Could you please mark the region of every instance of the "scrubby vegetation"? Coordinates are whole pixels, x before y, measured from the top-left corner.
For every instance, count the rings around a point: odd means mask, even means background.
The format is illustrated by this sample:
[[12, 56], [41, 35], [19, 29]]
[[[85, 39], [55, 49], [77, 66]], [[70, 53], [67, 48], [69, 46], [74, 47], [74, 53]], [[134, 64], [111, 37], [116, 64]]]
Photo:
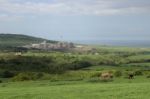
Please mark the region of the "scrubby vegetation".
[[146, 92], [149, 92], [150, 70], [150, 61], [149, 63], [150, 55], [150, 48], [143, 49], [133, 48], [121, 48], [107, 47], [103, 47], [97, 48], [97, 47], [91, 51], [86, 51], [82, 52], [78, 51], [64, 52], [51, 52], [39, 51], [35, 50], [22, 52], [22, 55], [16, 55], [16, 52], [0, 52], [0, 98], [4, 99], [17, 99], [15, 98], [27, 99], [38, 98], [49, 99], [50, 96], [54, 99], [75, 99], [79, 98], [86, 99], [90, 98], [91, 99], [96, 99], [100, 98], [107, 99], [113, 98], [130, 99], [138, 99], [140, 96], [143, 99], [148, 99], [150, 95]]
[[[102, 47], [100, 48], [96, 48], [91, 51], [77, 52], [79, 51], [65, 52], [50, 52], [32, 51], [24, 52], [20, 55], [16, 55], [15, 52], [1, 52], [0, 55], [0, 77], [3, 78], [9, 78], [13, 79], [13, 81], [36, 80], [41, 79], [54, 79], [58, 78], [57, 80], [64, 78], [62, 77], [66, 75], [68, 75], [63, 79], [69, 78], [69, 75], [75, 75], [73, 74], [66, 74], [70, 72], [70, 71], [74, 71], [77, 72], [79, 77], [75, 76], [72, 76], [72, 79], [84, 79], [92, 77], [99, 77], [101, 72], [104, 71], [112, 71], [114, 76], [114, 77], [118, 77], [125, 76], [127, 77], [129, 72], [133, 72], [135, 76], [140, 76], [145, 75], [145, 72], [149, 72], [150, 68], [149, 64], [150, 54], [149, 55], [150, 50], [148, 48], [144, 49], [140, 49], [134, 48], [136, 49], [130, 48], [123, 48], [125, 49], [120, 48], [116, 49], [117, 48], [106, 47]], [[36, 76], [39, 74], [43, 74], [42, 75], [41, 77]], [[84, 72], [79, 72], [77, 71], [81, 70]], [[82, 74], [86, 74], [86, 76], [84, 75]], [[57, 75], [57, 77], [55, 76], [53, 75]], [[93, 72], [91, 73], [88, 72]]]
[[[17, 44], [11, 38], [9, 43], [0, 42], [0, 98], [4, 99], [19, 99], [17, 98], [26, 99], [38, 98], [49, 99], [50, 96], [54, 99], [75, 99], [79, 98], [86, 99], [90, 98], [91, 99], [96, 99], [100, 98], [107, 99], [113, 98], [130, 99], [136, 99], [140, 97], [143, 99], [149, 99], [149, 94], [145, 93], [150, 91], [148, 87], [150, 79], [150, 48], [137, 48], [115, 47], [105, 47], [103, 46], [99, 47], [95, 46], [90, 50], [73, 50], [65, 52], [52, 51], [30, 50], [24, 49], [12, 44]], [[19, 35], [15, 35], [20, 37], [17, 42], [21, 45], [29, 43], [35, 38], [29, 38], [27, 39]], [[6, 37], [2, 36], [0, 41], [4, 41]], [[2, 46], [6, 44], [10, 46]], [[128, 93], [127, 96], [123, 94]], [[19, 52], [21, 54], [15, 54]], [[40, 41], [44, 39], [38, 40]], [[23, 94], [21, 93], [23, 90]]]

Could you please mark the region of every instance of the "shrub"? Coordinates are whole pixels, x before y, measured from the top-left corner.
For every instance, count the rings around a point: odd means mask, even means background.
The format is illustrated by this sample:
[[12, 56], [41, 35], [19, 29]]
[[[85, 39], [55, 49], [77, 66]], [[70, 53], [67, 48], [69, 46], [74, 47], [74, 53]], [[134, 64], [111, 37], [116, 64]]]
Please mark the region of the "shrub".
[[150, 78], [150, 73], [148, 73], [146, 77], [146, 78]]
[[15, 74], [12, 72], [6, 70], [6, 71], [1, 72], [1, 77], [4, 78], [10, 78], [14, 76]]
[[114, 72], [114, 76], [117, 77], [121, 77], [122, 76], [122, 72], [117, 70], [117, 71]]
[[92, 77], [100, 77], [101, 75], [101, 71], [100, 73], [96, 73], [91, 76]]
[[91, 64], [89, 61], [83, 60], [77, 60], [75, 61], [71, 64], [70, 70], [71, 69], [76, 70], [87, 67], [92, 66], [92, 62]]
[[135, 76], [139, 76], [143, 75], [143, 74], [142, 70], [137, 70], [135, 71], [134, 72]]
[[0, 80], [0, 83], [2, 83], [2, 80]]
[[147, 75], [147, 78], [150, 78], [150, 75]]
[[25, 73], [20, 73], [11, 79], [14, 81], [21, 81], [32, 80], [36, 80], [42, 77], [44, 75], [41, 73], [37, 73], [27, 72], [23, 72]]
[[38, 73], [36, 74], [35, 75], [37, 79], [44, 77], [43, 76], [45, 75], [42, 73]]
[[14, 80], [12, 81], [20, 81], [31, 80], [33, 78], [30, 76], [33, 76], [25, 73], [20, 73], [12, 79]]

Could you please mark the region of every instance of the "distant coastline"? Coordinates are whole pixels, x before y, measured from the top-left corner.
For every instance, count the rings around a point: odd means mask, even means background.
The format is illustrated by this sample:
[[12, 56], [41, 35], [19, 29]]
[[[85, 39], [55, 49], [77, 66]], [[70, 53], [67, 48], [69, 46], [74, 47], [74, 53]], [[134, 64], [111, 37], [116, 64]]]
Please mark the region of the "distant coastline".
[[135, 47], [150, 47], [150, 40], [75, 40], [77, 41], [72, 41], [74, 42], [82, 44], [99, 45], [114, 46], [120, 46]]

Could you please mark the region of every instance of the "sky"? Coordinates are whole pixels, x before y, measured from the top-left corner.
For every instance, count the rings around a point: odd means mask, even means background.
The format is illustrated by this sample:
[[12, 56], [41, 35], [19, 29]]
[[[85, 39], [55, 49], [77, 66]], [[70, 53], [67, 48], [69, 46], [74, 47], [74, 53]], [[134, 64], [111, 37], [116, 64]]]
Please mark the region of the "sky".
[[78, 41], [76, 40], [146, 40], [150, 40], [150, 0], [0, 0], [0, 33], [6, 33], [23, 34], [28, 35], [45, 38], [53, 40]]

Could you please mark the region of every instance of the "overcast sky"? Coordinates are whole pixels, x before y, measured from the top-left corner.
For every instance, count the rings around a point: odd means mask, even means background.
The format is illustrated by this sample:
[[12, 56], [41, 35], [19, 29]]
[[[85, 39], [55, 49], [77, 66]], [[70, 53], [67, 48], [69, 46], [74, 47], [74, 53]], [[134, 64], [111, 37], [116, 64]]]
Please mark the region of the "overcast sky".
[[111, 40], [116, 39], [129, 40], [146, 39], [150, 39], [150, 0], [0, 0], [0, 33], [13, 33], [30, 35], [56, 40]]

